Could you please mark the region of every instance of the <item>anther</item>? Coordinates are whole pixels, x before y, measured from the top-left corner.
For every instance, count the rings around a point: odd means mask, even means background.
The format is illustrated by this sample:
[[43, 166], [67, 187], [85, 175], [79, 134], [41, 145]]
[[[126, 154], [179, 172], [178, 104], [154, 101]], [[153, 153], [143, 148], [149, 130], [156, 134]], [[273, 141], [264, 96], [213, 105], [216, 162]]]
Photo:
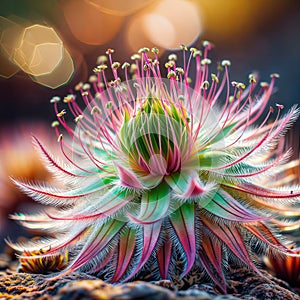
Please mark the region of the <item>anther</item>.
[[97, 114], [101, 114], [101, 110], [98, 106], [94, 106], [91, 111], [91, 115]]
[[56, 103], [60, 101], [62, 99], [58, 96], [56, 96], [52, 97], [52, 99], [50, 101], [50, 103]]
[[223, 60], [221, 63], [221, 65], [225, 67], [226, 66], [230, 66], [231, 64], [232, 63], [228, 60]]
[[108, 50], [107, 48], [106, 54], [108, 55], [113, 53], [116, 51], [113, 49], [109, 48]]
[[274, 73], [269, 76], [272, 78], [278, 78], [281, 76], [277, 73]]
[[107, 56], [103, 55], [99, 56], [97, 59], [97, 63], [96, 61], [97, 65], [100, 64], [107, 62], [108, 58], [107, 60]]
[[61, 117], [66, 114], [66, 110], [64, 108], [61, 112], [57, 113], [57, 117]]
[[165, 63], [165, 67], [168, 68], [172, 68], [174, 65], [174, 61], [167, 61], [169, 62]]
[[269, 86], [270, 85], [266, 82], [261, 82], [260, 85], [262, 88], [268, 88]]
[[65, 95], [63, 102], [65, 103], [69, 103], [75, 100], [75, 96], [71, 94], [70, 94], [66, 96]]
[[208, 81], [204, 81], [201, 85], [201, 89], [207, 90], [209, 86], [209, 82]]
[[180, 67], [177, 67], [176, 70], [178, 73], [178, 74], [183, 75], [184, 75], [184, 69]]
[[138, 53], [146, 53], [150, 51], [150, 49], [146, 47], [142, 47], [144, 48], [140, 48], [138, 51]]
[[254, 74], [249, 74], [249, 83], [256, 83], [256, 78], [255, 80]]
[[238, 83], [237, 86], [237, 88], [244, 89], [246, 88], [244, 87], [246, 87], [244, 83]]
[[177, 59], [177, 55], [173, 53], [168, 56], [168, 60], [172, 61], [176, 61]]
[[158, 54], [159, 53], [159, 49], [155, 47], [154, 46], [151, 50], [153, 53]]
[[177, 75], [176, 77], [176, 72], [172, 70], [167, 74], [167, 78], [169, 79], [172, 78], [176, 79]]
[[221, 72], [223, 71], [223, 68], [221, 64], [219, 63], [218, 62], [217, 70]]
[[57, 121], [53, 121], [51, 124], [52, 129], [53, 128], [58, 126], [61, 124]]
[[140, 87], [140, 85], [136, 82], [134, 82], [133, 85], [134, 88], [139, 89]]
[[79, 82], [75, 87], [74, 89], [77, 91], [78, 91], [82, 88], [83, 84], [82, 82]]
[[97, 82], [97, 76], [93, 75], [92, 74], [89, 78], [89, 82], [92, 83]]
[[131, 57], [132, 60], [140, 60], [141, 58], [139, 54], [133, 54]]
[[201, 54], [203, 53], [199, 50], [197, 50], [193, 52], [193, 56], [195, 59], [195, 57], [203, 55]]
[[212, 80], [216, 82], [218, 85], [219, 81], [219, 80], [217, 76], [213, 73], [211, 75]]
[[86, 83], [84, 85], [83, 83], [82, 89], [85, 90], [89, 90], [91, 86], [89, 85], [91, 84]]
[[284, 105], [280, 104], [275, 103], [277, 104], [275, 105], [280, 109], [284, 109]]
[[108, 109], [112, 107], [112, 102], [110, 101], [109, 100], [106, 104], [106, 108]]
[[124, 69], [129, 67], [131, 65], [127, 62], [125, 62], [123, 63], [121, 68]]
[[81, 115], [79, 115], [74, 119], [76, 123], [82, 120], [83, 118], [83, 116]]
[[205, 42], [204, 40], [202, 44], [204, 48], [209, 47], [210, 46], [211, 48], [211, 43], [209, 41], [205, 40]]
[[211, 64], [211, 60], [209, 58], [206, 58], [202, 59], [201, 63], [202, 65], [206, 65]]
[[138, 69], [138, 66], [135, 64], [131, 64], [130, 68], [130, 72], [133, 73]]
[[118, 69], [120, 67], [120, 63], [119, 62], [116, 62], [112, 63], [112, 68], [114, 69]]
[[178, 98], [179, 101], [184, 101], [185, 99], [186, 98], [182, 95], [179, 95]]
[[187, 51], [188, 51], [188, 49], [186, 45], [182, 44], [181, 43], [180, 47], [182, 50]]
[[97, 68], [99, 71], [100, 72], [101, 72], [108, 68], [108, 66], [104, 64], [97, 66]]

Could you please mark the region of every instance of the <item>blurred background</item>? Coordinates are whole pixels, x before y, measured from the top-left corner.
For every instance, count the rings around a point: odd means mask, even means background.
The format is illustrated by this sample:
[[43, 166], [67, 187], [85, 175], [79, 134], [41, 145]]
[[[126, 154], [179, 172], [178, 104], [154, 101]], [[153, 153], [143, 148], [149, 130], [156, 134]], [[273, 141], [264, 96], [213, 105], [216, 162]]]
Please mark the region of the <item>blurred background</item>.
[[[231, 59], [231, 80], [247, 82], [249, 73], [255, 70], [259, 71], [261, 80], [268, 81], [270, 73], [280, 73], [280, 78], [277, 82], [277, 90], [271, 101], [283, 104], [287, 107], [300, 102], [300, 1], [295, 0], [130, 0], [6, 0], [0, 0], [0, 7], [0, 166], [0, 247], [3, 246], [3, 237], [22, 234], [21, 228], [8, 220], [7, 214], [28, 209], [31, 201], [15, 189], [8, 177], [10, 176], [27, 180], [48, 180], [49, 175], [41, 164], [31, 144], [31, 133], [35, 133], [55, 154], [56, 148], [56, 138], [50, 126], [55, 116], [49, 101], [55, 95], [64, 96], [79, 82], [88, 80], [97, 61], [98, 56], [104, 54], [107, 48], [115, 48], [115, 61], [125, 62], [141, 47], [158, 47], [163, 61], [172, 52], [177, 51], [181, 43], [190, 46], [200, 46], [202, 40], [210, 40], [215, 46], [210, 56], [215, 63], [223, 59]], [[299, 121], [289, 135], [289, 142], [297, 149], [299, 142]]]

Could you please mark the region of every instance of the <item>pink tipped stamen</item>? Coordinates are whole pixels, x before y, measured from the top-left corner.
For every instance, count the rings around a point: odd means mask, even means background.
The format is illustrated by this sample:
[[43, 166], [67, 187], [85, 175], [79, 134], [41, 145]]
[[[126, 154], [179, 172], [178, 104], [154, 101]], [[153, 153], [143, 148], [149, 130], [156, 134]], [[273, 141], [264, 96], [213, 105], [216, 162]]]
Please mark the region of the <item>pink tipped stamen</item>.
[[269, 119], [270, 116], [274, 111], [272, 107], [270, 107], [270, 108], [267, 115], [263, 121], [260, 125], [251, 135], [244, 139], [243, 140], [243, 141], [247, 141], [250, 140], [256, 136], [258, 136], [262, 128], [263, 130], [264, 128], [266, 123]]
[[63, 168], [55, 162], [46, 150], [39, 140], [34, 136], [33, 137], [34, 141], [35, 141], [45, 156], [46, 156], [50, 163], [54, 166], [59, 170], [68, 175], [74, 177], [86, 177], [89, 175], [81, 175], [75, 174], [66, 170], [67, 169]]
[[248, 193], [255, 196], [260, 197], [271, 198], [278, 199], [291, 198], [300, 197], [300, 191], [296, 191], [293, 193], [288, 192], [284, 192], [263, 188], [262, 187], [252, 184], [245, 184], [237, 186], [235, 186], [228, 184], [222, 183], [222, 186], [224, 186], [230, 189], [233, 189], [244, 193]]
[[[96, 172], [94, 172], [84, 169], [74, 162], [66, 153], [64, 147], [65, 146], [69, 147], [69, 150], [72, 150], [74, 154], [74, 149], [70, 147], [67, 143], [65, 143], [63, 139], [60, 139], [59, 143], [60, 145], [60, 149], [65, 158], [74, 166], [78, 169], [86, 173], [91, 174], [96, 174]], [[77, 153], [80, 155], [83, 153]]]

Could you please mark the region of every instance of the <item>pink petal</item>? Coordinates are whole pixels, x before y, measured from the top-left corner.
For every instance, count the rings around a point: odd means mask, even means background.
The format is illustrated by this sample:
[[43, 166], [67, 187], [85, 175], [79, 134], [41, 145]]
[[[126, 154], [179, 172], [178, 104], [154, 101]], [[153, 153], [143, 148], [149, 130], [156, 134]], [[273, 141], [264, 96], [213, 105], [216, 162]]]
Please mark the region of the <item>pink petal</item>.
[[130, 279], [135, 276], [135, 274], [139, 272], [144, 265], [148, 262], [148, 260], [152, 254], [154, 249], [157, 244], [157, 241], [159, 236], [161, 232], [161, 229], [162, 221], [155, 222], [157, 223], [142, 226], [144, 229], [143, 240], [143, 244], [141, 257], [137, 265], [133, 271], [130, 275], [130, 276], [125, 279], [126, 281]]
[[185, 193], [181, 196], [184, 198], [196, 197], [199, 196], [205, 192], [205, 191], [201, 186], [198, 181], [194, 176], [189, 183]]
[[230, 227], [224, 224], [218, 224], [214, 221], [211, 221], [207, 216], [202, 216], [201, 220], [206, 227], [215, 235], [222, 241], [225, 243], [225, 244], [239, 259], [258, 273], [260, 274], [259, 270], [256, 267], [253, 263], [246, 248], [244, 240], [243, 240], [240, 232], [236, 226], [232, 226]]
[[141, 189], [145, 188], [143, 186], [135, 174], [129, 170], [128, 170], [119, 164], [115, 163], [119, 173], [120, 181], [123, 186], [135, 189]]
[[156, 252], [159, 268], [162, 280], [163, 279], [167, 279], [168, 277], [169, 268], [171, 256], [172, 254], [172, 243], [168, 238], [164, 243]]
[[206, 271], [213, 280], [221, 289], [226, 294], [226, 283], [224, 275], [222, 268], [222, 246], [220, 242], [216, 240], [211, 240], [213, 239], [206, 234], [208, 233], [203, 233], [201, 247], [198, 252], [200, 261], [202, 265]]
[[118, 250], [118, 258], [116, 270], [114, 275], [112, 279], [112, 282], [118, 282], [124, 274], [125, 273], [127, 269], [133, 254], [135, 246], [135, 231], [132, 229], [126, 228], [126, 229], [121, 235]]
[[186, 255], [187, 263], [183, 276], [184, 276], [190, 271], [194, 264], [196, 255], [196, 249], [195, 226], [195, 211], [194, 204], [185, 203], [176, 211], [170, 216], [170, 221], [183, 248]]

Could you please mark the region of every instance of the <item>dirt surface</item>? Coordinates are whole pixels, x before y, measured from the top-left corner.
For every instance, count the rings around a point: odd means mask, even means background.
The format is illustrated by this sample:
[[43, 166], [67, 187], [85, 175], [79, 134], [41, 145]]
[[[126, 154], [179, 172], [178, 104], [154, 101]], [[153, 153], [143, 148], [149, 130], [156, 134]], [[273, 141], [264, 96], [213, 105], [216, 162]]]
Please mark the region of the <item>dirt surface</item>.
[[244, 299], [253, 300], [258, 299], [269, 300], [286, 300], [291, 299], [300, 300], [300, 297], [287, 283], [272, 276], [265, 271], [262, 271], [263, 277], [245, 268], [241, 268], [229, 271], [227, 275], [227, 295], [223, 295], [213, 283], [208, 283], [204, 276], [194, 273], [183, 280], [173, 283], [167, 280], [161, 281], [136, 281], [128, 283], [113, 285], [105, 282], [95, 277], [82, 273], [74, 273], [56, 280], [50, 280], [48, 275], [19, 273], [15, 272], [17, 264], [9, 255], [0, 254], [0, 299], [39, 299], [43, 300], [54, 299], [70, 300], [81, 299], [118, 299], [123, 300], [127, 299], [160, 300], [166, 299], [207, 300]]

